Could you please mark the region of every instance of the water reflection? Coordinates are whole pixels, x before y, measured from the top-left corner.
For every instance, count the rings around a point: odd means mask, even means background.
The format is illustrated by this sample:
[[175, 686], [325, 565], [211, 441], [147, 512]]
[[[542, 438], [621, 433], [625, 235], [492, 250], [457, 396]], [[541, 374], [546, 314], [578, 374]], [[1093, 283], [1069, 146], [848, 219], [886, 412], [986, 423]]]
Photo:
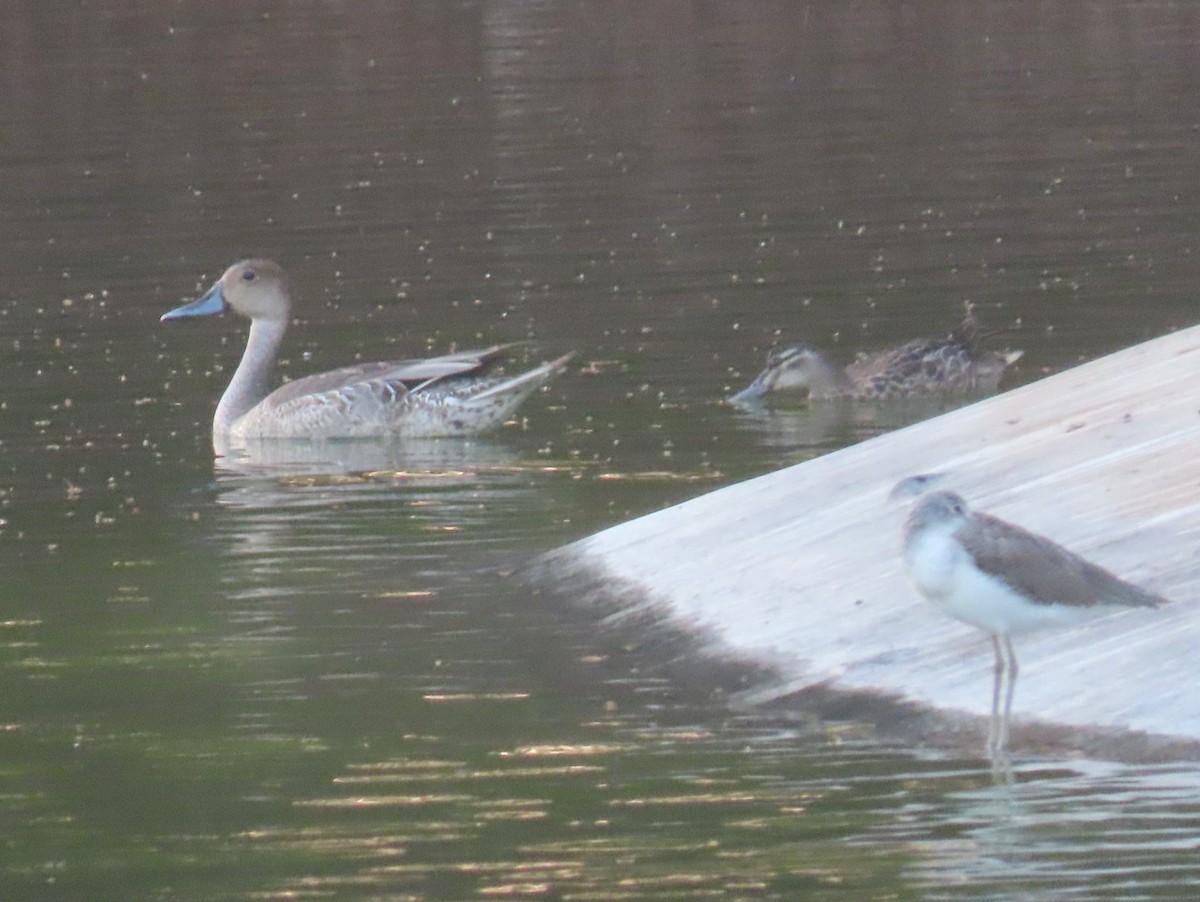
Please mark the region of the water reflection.
[[215, 468], [220, 476], [267, 476], [297, 480], [308, 476], [315, 481], [358, 476], [364, 479], [383, 478], [390, 474], [396, 479], [423, 474], [428, 478], [492, 474], [521, 469], [519, 451], [511, 446], [485, 439], [409, 439], [334, 441], [281, 440], [253, 441], [228, 450], [216, 459]]
[[915, 881], [930, 899], [963, 898], [965, 882], [973, 894], [1006, 898], [1032, 893], [1044, 899], [1159, 897], [1186, 898], [1200, 888], [1200, 866], [1194, 858], [1190, 866], [1178, 867], [1178, 853], [1194, 853], [1200, 845], [1200, 771], [1190, 765], [1137, 768], [1085, 760], [1058, 767], [1031, 763], [1018, 770], [1014, 783], [947, 793], [943, 802], [925, 813], [941, 826], [942, 838], [917, 841], [923, 861], [914, 871]]
[[766, 448], [806, 450], [816, 453], [843, 448], [875, 436], [939, 415], [969, 402], [963, 398], [919, 397], [880, 402], [834, 401], [808, 402], [773, 398], [770, 403], [744, 403], [732, 405], [737, 426]]
[[246, 597], [261, 605], [296, 594], [327, 595], [343, 604], [345, 593], [379, 599], [417, 599], [433, 594], [453, 595], [452, 585], [467, 577], [461, 568], [505, 564], [526, 535], [539, 536], [553, 530], [553, 496], [588, 469], [580, 465], [550, 460], [530, 460], [502, 442], [435, 440], [423, 442], [270, 442], [250, 444], [242, 455], [218, 458], [209, 535], [220, 551], [222, 577], [236, 597]]

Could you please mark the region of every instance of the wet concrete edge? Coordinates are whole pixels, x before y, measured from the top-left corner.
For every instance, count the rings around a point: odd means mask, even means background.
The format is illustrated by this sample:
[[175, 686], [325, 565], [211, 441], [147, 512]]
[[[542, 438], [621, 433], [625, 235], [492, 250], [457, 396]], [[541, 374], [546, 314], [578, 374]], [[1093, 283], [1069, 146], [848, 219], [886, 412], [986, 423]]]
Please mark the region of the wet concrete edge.
[[[987, 718], [964, 712], [930, 707], [885, 691], [843, 690], [827, 681], [778, 696], [766, 690], [780, 682], [780, 673], [768, 663], [735, 652], [720, 642], [711, 631], [678, 618], [667, 603], [636, 584], [610, 574], [573, 546], [566, 546], [531, 559], [511, 574], [547, 605], [576, 611], [595, 621], [609, 639], [637, 647], [640, 657], [654, 661], [659, 673], [719, 699], [732, 710], [756, 709], [770, 715], [791, 717], [834, 733], [838, 723], [852, 722], [869, 724], [878, 740], [914, 748], [929, 748], [952, 754], [982, 757], [988, 726]], [[1036, 756], [1057, 759], [1090, 758], [1137, 764], [1200, 760], [1200, 740], [1106, 727], [1082, 728], [1017, 717], [1014, 723], [1011, 744], [1016, 757]]]

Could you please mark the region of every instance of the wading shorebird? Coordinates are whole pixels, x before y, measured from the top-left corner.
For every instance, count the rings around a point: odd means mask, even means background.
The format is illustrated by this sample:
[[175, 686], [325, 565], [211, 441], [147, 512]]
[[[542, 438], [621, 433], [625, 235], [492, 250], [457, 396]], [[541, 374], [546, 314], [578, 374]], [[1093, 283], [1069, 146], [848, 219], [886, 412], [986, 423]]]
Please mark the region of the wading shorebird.
[[910, 513], [904, 530], [903, 559], [909, 577], [921, 594], [945, 613], [991, 635], [995, 658], [991, 721], [986, 749], [994, 761], [1006, 752], [1018, 664], [1012, 644], [1012, 635], [1077, 622], [1094, 609], [1112, 606], [1154, 608], [1168, 600], [1129, 583], [1050, 540], [988, 514], [972, 512], [962, 498], [951, 491], [937, 491], [924, 496]]

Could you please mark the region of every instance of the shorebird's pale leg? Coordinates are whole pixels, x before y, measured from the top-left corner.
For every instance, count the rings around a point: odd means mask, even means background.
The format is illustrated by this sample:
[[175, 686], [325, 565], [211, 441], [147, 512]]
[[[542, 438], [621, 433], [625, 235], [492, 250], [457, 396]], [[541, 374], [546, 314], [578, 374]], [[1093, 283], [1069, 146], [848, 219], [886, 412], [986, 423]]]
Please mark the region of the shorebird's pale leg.
[[989, 757], [995, 759], [1006, 752], [1009, 739], [1011, 712], [1019, 667], [1010, 636], [993, 634], [992, 639], [995, 657], [991, 720], [989, 728], [987, 747]]
[[993, 634], [991, 637], [995, 656], [991, 714], [986, 750], [990, 758], [995, 757], [999, 737], [1001, 686], [1003, 680], [1004, 660], [999, 635]]
[[1019, 671], [1019, 666], [1010, 635], [1005, 634], [1002, 641], [1002, 645], [1005, 652], [1007, 683], [1001, 726], [1000, 736], [998, 742], [998, 752], [1003, 753], [1007, 751], [1010, 730], [1011, 712], [1015, 690], [1015, 686]]

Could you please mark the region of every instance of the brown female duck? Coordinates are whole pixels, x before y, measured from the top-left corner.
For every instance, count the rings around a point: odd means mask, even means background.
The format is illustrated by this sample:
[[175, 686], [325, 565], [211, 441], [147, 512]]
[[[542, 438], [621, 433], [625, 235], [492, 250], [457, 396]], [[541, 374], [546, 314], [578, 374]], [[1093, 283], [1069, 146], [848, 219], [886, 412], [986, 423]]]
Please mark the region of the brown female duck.
[[843, 369], [808, 344], [795, 344], [770, 352], [765, 369], [744, 389], [728, 399], [734, 403], [751, 402], [773, 392], [806, 391], [810, 400], [879, 400], [934, 395], [984, 394], [995, 391], [1005, 370], [1022, 355], [1022, 351], [990, 352], [979, 347], [980, 332], [976, 318], [970, 313], [944, 338], [914, 340], [891, 350], [864, 355]]

